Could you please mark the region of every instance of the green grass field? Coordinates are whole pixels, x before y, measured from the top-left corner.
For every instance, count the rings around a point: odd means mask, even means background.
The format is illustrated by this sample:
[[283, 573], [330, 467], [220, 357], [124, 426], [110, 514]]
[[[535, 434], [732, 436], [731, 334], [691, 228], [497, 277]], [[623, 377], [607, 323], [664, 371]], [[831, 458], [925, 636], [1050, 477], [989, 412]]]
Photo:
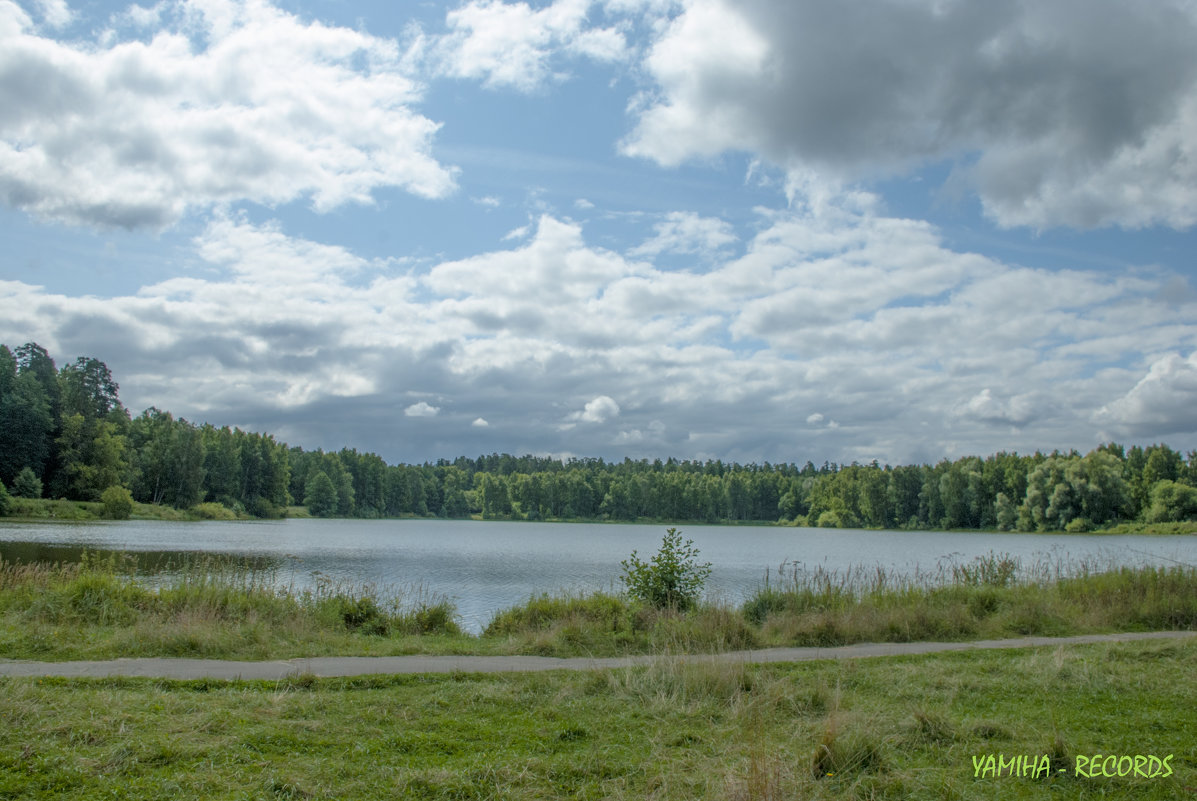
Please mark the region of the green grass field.
[[[1191, 798], [1197, 795], [1197, 647], [1194, 641], [1110, 644], [775, 665], [750, 665], [672, 656], [760, 646], [989, 637], [1197, 627], [1197, 569], [1022, 564], [996, 555], [922, 577], [799, 572], [762, 588], [740, 607], [705, 602], [685, 613], [651, 609], [620, 595], [543, 596], [499, 613], [479, 637], [460, 633], [450, 604], [427, 593], [322, 584], [307, 592], [280, 590], [253, 567], [204, 560], [191, 564], [163, 586], [149, 587], [130, 578], [121, 556], [90, 556], [78, 565], [0, 563], [0, 655], [53, 660], [143, 655], [258, 659], [335, 654], [461, 653], [657, 654], [648, 666], [593, 672], [316, 679], [305, 675], [278, 682], [0, 679], [0, 799], [80, 798], [781, 799]], [[1077, 775], [1078, 760], [1115, 774]], [[1135, 757], [1161, 775], [1134, 775]]]
[[[659, 658], [647, 667], [576, 673], [372, 677], [318, 680], [303, 676], [277, 683], [168, 682], [148, 680], [0, 679], [0, 797], [8, 799], [150, 798], [659, 799], [1172, 799], [1193, 797], [1197, 779], [1197, 644], [1190, 641], [1086, 646], [760, 666]], [[1168, 757], [1169, 776], [1077, 776], [1076, 759], [1097, 754]], [[979, 775], [975, 760], [998, 754], [1047, 761], [1051, 768], [1038, 776], [1029, 770]]]

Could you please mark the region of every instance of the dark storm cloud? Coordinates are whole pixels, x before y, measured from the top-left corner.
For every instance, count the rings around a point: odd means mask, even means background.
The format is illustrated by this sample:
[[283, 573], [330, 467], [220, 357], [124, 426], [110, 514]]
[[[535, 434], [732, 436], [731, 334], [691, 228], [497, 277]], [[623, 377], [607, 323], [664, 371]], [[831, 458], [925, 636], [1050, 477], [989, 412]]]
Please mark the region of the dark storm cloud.
[[848, 180], [873, 177], [947, 159], [958, 163], [957, 181], [975, 188], [990, 214], [1001, 224], [1094, 226], [1109, 223], [1135, 226], [1159, 222], [1183, 228], [1197, 221], [1197, 165], [1191, 157], [1197, 147], [1197, 20], [1191, 5], [1178, 2], [1125, 3], [1118, 0], [997, 0], [983, 3], [880, 0], [840, 3], [751, 0], [742, 3], [692, 2], [657, 44], [646, 64], [662, 90], [640, 113], [637, 130], [625, 144], [626, 151], [667, 163], [728, 150], [751, 150], [786, 168]]

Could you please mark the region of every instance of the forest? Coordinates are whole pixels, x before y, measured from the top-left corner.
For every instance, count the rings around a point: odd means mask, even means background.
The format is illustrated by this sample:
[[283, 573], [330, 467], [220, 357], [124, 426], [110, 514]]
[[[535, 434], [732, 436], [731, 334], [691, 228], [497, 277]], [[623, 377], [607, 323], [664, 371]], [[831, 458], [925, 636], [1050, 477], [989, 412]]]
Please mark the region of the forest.
[[568, 459], [500, 454], [416, 464], [387, 464], [379, 455], [346, 448], [336, 452], [289, 447], [267, 434], [194, 423], [153, 407], [133, 418], [120, 402], [117, 385], [104, 362], [84, 356], [59, 368], [44, 347], [31, 342], [12, 350], [0, 344], [0, 514], [14, 497], [94, 501], [115, 490], [140, 503], [195, 509], [216, 505], [235, 514], [266, 518], [284, 516], [290, 506], [303, 505], [311, 515], [370, 518], [412, 516], [532, 520], [747, 522], [837, 527], [1090, 531], [1125, 522], [1161, 523], [1197, 521], [1197, 450], [1183, 454], [1163, 444], [1125, 448], [1112, 442], [1088, 452], [974, 455], [931, 465], [741, 464], [716, 461]]

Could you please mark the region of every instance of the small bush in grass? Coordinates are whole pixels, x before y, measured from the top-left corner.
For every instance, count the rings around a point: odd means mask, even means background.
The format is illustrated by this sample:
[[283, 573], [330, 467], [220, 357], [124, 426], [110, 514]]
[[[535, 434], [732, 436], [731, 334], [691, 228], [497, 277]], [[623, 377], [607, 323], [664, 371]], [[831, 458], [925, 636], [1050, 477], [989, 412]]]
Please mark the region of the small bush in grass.
[[338, 600], [340, 605], [339, 614], [347, 629], [364, 633], [384, 636], [389, 633], [390, 625], [385, 614], [374, 599], [368, 596], [355, 598], [339, 597]]
[[949, 720], [942, 714], [936, 711], [923, 708], [914, 709], [911, 736], [912, 741], [919, 744], [941, 744], [950, 742], [956, 738], [955, 729]]
[[416, 634], [460, 634], [461, 630], [456, 619], [456, 610], [453, 604], [445, 599], [441, 601], [420, 603], [414, 610], [400, 615], [397, 628], [405, 633]]
[[815, 778], [850, 775], [883, 769], [884, 761], [881, 746], [872, 736], [860, 731], [840, 732], [837, 722], [831, 718], [816, 748], [812, 765], [812, 772]]
[[128, 519], [133, 509], [133, 500], [129, 490], [121, 486], [115, 485], [105, 489], [101, 496], [102, 513], [105, 518], [116, 520], [124, 520]]
[[680, 532], [675, 528], [669, 528], [663, 538], [661, 548], [647, 563], [639, 559], [635, 550], [628, 559], [621, 562], [623, 573], [621, 579], [632, 597], [657, 608], [668, 608], [684, 611], [694, 606], [699, 599], [706, 579], [711, 571], [711, 563], [698, 563], [698, 551], [691, 540], [683, 540]]
[[205, 502], [192, 507], [190, 511], [195, 517], [205, 520], [236, 520], [236, 515], [234, 511], [217, 502]]
[[619, 631], [630, 627], [630, 611], [624, 599], [604, 593], [595, 593], [589, 596], [569, 595], [552, 596], [546, 593], [530, 598], [526, 603], [497, 612], [485, 630], [485, 635], [509, 635], [524, 632], [545, 630], [560, 622], [569, 621], [590, 624], [609, 632]]

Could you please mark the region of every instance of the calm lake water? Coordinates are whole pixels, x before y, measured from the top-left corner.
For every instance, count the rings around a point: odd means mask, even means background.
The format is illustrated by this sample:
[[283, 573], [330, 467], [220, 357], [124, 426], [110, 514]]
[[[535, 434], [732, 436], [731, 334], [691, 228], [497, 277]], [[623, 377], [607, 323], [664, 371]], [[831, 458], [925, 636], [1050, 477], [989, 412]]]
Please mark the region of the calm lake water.
[[[618, 589], [621, 563], [635, 548], [645, 560], [658, 549], [666, 526], [415, 520], [310, 520], [173, 523], [142, 521], [55, 524], [0, 523], [0, 557], [13, 561], [45, 560], [77, 561], [83, 549], [136, 553], [141, 569], [151, 573], [160, 562], [195, 554], [223, 554], [275, 570], [279, 583], [299, 588], [313, 586], [318, 575], [349, 583], [369, 582], [398, 589], [417, 585], [452, 598], [468, 631], [479, 631], [497, 610], [519, 603], [542, 591]], [[965, 562], [990, 553], [1009, 554], [1024, 560], [1074, 563], [1091, 559], [1103, 564], [1170, 564], [1176, 562], [1197, 565], [1197, 536], [1136, 536], [874, 531], [768, 527], [680, 526], [713, 567], [707, 592], [736, 603], [746, 598], [784, 563], [810, 569], [882, 568], [904, 574], [936, 570], [938, 566]]]

